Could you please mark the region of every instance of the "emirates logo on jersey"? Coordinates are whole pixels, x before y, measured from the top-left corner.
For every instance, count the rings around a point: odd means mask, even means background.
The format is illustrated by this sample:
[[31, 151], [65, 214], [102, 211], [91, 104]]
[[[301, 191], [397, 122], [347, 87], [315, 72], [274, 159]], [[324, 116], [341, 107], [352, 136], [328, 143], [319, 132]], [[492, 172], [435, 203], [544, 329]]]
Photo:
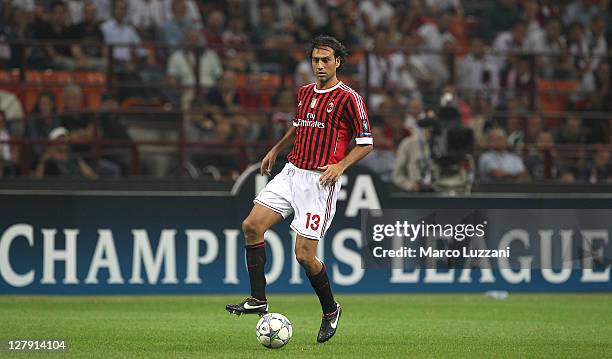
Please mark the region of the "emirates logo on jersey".
[[322, 129], [325, 128], [325, 124], [321, 122], [308, 120], [298, 119], [297, 123], [294, 120], [293, 125], [295, 127], [310, 127]]
[[329, 102], [329, 105], [328, 105], [326, 110], [328, 114], [329, 113], [332, 112], [334, 107], [334, 103], [333, 100], [330, 104]]

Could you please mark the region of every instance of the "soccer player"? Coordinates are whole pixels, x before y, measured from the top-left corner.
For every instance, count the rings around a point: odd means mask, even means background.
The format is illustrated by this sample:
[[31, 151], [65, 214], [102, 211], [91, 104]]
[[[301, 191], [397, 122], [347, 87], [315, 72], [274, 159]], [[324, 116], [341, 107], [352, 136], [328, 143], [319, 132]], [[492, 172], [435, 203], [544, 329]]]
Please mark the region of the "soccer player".
[[[319, 299], [323, 313], [321, 326], [317, 338], [318, 343], [326, 342], [335, 334], [342, 311], [341, 305], [334, 300], [325, 265], [316, 257], [317, 247], [330, 225], [336, 209], [336, 202], [340, 187], [339, 179], [347, 168], [360, 160], [372, 150], [373, 144], [369, 121], [363, 99], [357, 92], [338, 80], [336, 72], [344, 64], [347, 53], [343, 45], [333, 37], [319, 36], [313, 40], [310, 52], [311, 65], [317, 81], [298, 89], [297, 108], [292, 127], [266, 155], [261, 163], [260, 172], [269, 175], [279, 153], [293, 143], [293, 148], [287, 157], [288, 161], [281, 172], [273, 178], [255, 199], [253, 208], [242, 224], [246, 245], [246, 257], [252, 295], [239, 304], [226, 305], [226, 311], [237, 314], [265, 314], [269, 310], [265, 292], [266, 282], [264, 271], [266, 260], [264, 232], [294, 212], [294, 218], [289, 226], [296, 232], [295, 255], [297, 260], [305, 270], [311, 284]], [[348, 152], [350, 142], [354, 137], [356, 145]]]

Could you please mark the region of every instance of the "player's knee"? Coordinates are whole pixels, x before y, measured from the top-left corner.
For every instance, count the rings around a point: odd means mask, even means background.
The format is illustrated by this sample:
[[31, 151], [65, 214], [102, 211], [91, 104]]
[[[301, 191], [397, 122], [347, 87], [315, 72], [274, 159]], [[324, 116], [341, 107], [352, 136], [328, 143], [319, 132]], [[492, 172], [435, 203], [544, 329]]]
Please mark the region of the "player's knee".
[[297, 262], [301, 264], [302, 265], [307, 265], [315, 260], [315, 254], [308, 250], [304, 248], [299, 247], [295, 247], [295, 255]]
[[242, 228], [246, 238], [248, 239], [249, 238], [258, 237], [263, 231], [257, 223], [249, 217], [248, 217], [243, 221], [242, 226]]

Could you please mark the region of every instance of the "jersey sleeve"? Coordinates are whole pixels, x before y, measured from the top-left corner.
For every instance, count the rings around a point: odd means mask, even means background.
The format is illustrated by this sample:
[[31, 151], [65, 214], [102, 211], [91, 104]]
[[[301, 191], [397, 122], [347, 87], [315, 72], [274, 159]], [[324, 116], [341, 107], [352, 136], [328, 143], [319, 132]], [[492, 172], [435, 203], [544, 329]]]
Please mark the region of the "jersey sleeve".
[[347, 109], [346, 118], [349, 123], [351, 129], [352, 129], [354, 138], [357, 145], [369, 145], [373, 144], [373, 141], [370, 124], [365, 105], [362, 97], [355, 93], [351, 93], [347, 102]]
[[302, 101], [301, 96], [303, 92], [303, 88], [300, 88], [298, 91], [295, 106], [295, 110], [296, 108], [293, 118], [293, 122], [292, 120], [293, 127], [299, 127], [298, 121], [299, 121], [298, 117], [299, 115], [299, 111], [302, 104]]

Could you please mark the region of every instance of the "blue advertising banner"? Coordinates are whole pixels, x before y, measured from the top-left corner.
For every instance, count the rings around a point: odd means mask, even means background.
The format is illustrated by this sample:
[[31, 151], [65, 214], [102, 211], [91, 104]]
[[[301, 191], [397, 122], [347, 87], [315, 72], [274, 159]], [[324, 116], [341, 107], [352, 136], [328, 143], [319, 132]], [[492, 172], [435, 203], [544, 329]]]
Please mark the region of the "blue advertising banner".
[[[559, 199], [553, 200], [458, 198], [390, 197], [375, 175], [359, 168], [353, 168], [344, 176], [335, 217], [317, 254], [327, 265], [336, 292], [440, 292], [502, 290], [517, 291], [611, 291], [609, 255], [611, 246], [609, 237], [612, 225], [609, 221], [612, 201], [604, 199], [592, 202]], [[269, 180], [250, 170], [240, 178], [232, 193], [157, 195], [153, 194], [105, 195], [87, 193], [73, 194], [0, 194], [0, 294], [134, 294], [247, 293], [249, 286], [245, 263], [241, 223], [250, 210], [254, 196]], [[570, 270], [530, 267], [519, 269], [509, 267], [492, 269], [394, 268], [364, 269], [360, 250], [365, 244], [361, 230], [361, 209], [405, 209], [448, 208], [479, 209], [530, 208], [544, 212], [546, 208], [576, 209], [579, 205], [590, 209], [586, 228], [565, 228], [561, 222], [556, 228], [548, 221], [524, 223], [525, 215], [513, 223], [516, 236], [508, 239], [522, 245], [522, 261], [542, 254], [530, 251], [529, 243], [545, 232], [555, 244], [574, 234], [562, 234], [562, 230], [575, 230], [580, 239], [588, 235], [594, 244], [590, 249], [604, 259], [587, 268], [573, 265]], [[267, 279], [270, 292], [311, 292], [307, 278], [292, 254], [296, 234], [289, 228], [290, 220], [285, 220], [266, 233], [267, 251]], [[538, 228], [539, 223], [546, 223], [546, 227]]]

